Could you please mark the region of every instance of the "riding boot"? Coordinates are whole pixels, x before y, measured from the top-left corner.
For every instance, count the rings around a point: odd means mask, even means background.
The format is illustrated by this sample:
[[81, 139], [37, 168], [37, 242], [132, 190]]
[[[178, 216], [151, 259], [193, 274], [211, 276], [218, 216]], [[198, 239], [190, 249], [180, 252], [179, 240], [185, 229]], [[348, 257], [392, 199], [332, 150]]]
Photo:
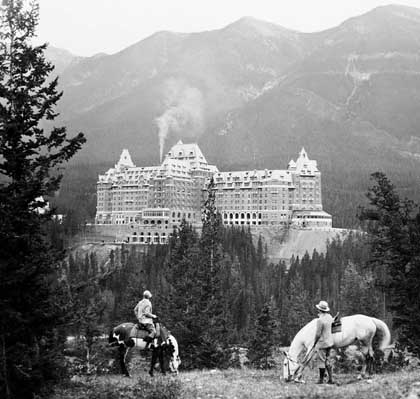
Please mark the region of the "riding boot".
[[319, 379], [317, 383], [318, 384], [323, 384], [325, 373], [325, 368], [319, 368]]
[[328, 375], [328, 379], [327, 383], [330, 384], [334, 384], [332, 376], [332, 367], [328, 365], [327, 367], [326, 365], [326, 370]]

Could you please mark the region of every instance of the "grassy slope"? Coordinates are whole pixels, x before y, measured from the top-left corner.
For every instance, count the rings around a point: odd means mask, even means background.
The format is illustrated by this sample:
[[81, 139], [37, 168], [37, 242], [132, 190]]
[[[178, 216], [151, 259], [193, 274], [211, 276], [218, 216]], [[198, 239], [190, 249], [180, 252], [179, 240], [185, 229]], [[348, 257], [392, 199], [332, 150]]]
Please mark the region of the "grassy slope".
[[[182, 399], [201, 398], [224, 398], [228, 399], [281, 398], [321, 398], [325, 399], [340, 398], [348, 399], [352, 398], [387, 399], [405, 398], [413, 384], [420, 380], [419, 371], [406, 372], [378, 375], [368, 381], [355, 381], [355, 375], [338, 375], [341, 386], [315, 385], [316, 377], [313, 371], [306, 371], [306, 384], [284, 383], [280, 376], [279, 370], [268, 371], [246, 370], [229, 370], [223, 371], [215, 370], [213, 371], [203, 371], [183, 372], [177, 377], [155, 377], [154, 384], [168, 384], [170, 379], [179, 379], [183, 387]], [[56, 393], [55, 399], [62, 398], [69, 399], [85, 397], [83, 386], [96, 386], [111, 385], [114, 392], [128, 386], [133, 385], [138, 381], [138, 376], [128, 378], [113, 376], [104, 376], [82, 381]]]

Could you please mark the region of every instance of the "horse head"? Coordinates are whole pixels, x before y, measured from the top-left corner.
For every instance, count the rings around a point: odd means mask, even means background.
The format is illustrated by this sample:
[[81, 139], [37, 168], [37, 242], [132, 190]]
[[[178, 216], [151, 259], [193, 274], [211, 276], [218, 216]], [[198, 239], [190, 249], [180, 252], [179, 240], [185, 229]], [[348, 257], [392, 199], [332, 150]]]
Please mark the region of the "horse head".
[[112, 329], [109, 334], [108, 339], [108, 346], [112, 347], [113, 346], [118, 346], [119, 344], [117, 336], [115, 334], [114, 329]]
[[163, 353], [166, 364], [166, 366], [169, 366], [169, 370], [173, 373], [178, 373], [178, 369], [181, 362], [179, 355], [178, 346], [178, 344], [175, 338], [171, 335], [170, 335], [165, 342], [162, 349], [163, 349]]
[[284, 351], [283, 354], [284, 354], [283, 371], [283, 376], [285, 381], [288, 382], [295, 378], [296, 375], [300, 366], [299, 362], [291, 357], [290, 354]]

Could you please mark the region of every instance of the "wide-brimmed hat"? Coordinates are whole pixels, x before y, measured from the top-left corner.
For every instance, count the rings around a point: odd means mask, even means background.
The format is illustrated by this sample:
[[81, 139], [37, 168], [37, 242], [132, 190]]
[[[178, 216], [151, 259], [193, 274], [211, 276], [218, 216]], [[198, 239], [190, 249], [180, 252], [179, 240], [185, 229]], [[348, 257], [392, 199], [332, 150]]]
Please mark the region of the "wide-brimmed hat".
[[151, 292], [147, 290], [146, 289], [143, 293], [143, 297], [151, 298], [152, 296]]
[[330, 310], [328, 303], [325, 301], [321, 301], [316, 305], [315, 305], [317, 309], [323, 312], [329, 312]]

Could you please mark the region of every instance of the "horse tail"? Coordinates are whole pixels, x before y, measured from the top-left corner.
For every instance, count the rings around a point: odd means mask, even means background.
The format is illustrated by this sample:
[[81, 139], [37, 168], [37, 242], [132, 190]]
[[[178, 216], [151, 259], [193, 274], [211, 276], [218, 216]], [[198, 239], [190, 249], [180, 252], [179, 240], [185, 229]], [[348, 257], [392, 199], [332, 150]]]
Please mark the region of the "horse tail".
[[375, 318], [371, 318], [374, 323], [378, 331], [379, 330], [380, 331], [382, 335], [382, 339], [380, 343], [379, 350], [383, 351], [389, 347], [390, 347], [391, 341], [391, 334], [389, 329], [385, 322], [381, 320]]

